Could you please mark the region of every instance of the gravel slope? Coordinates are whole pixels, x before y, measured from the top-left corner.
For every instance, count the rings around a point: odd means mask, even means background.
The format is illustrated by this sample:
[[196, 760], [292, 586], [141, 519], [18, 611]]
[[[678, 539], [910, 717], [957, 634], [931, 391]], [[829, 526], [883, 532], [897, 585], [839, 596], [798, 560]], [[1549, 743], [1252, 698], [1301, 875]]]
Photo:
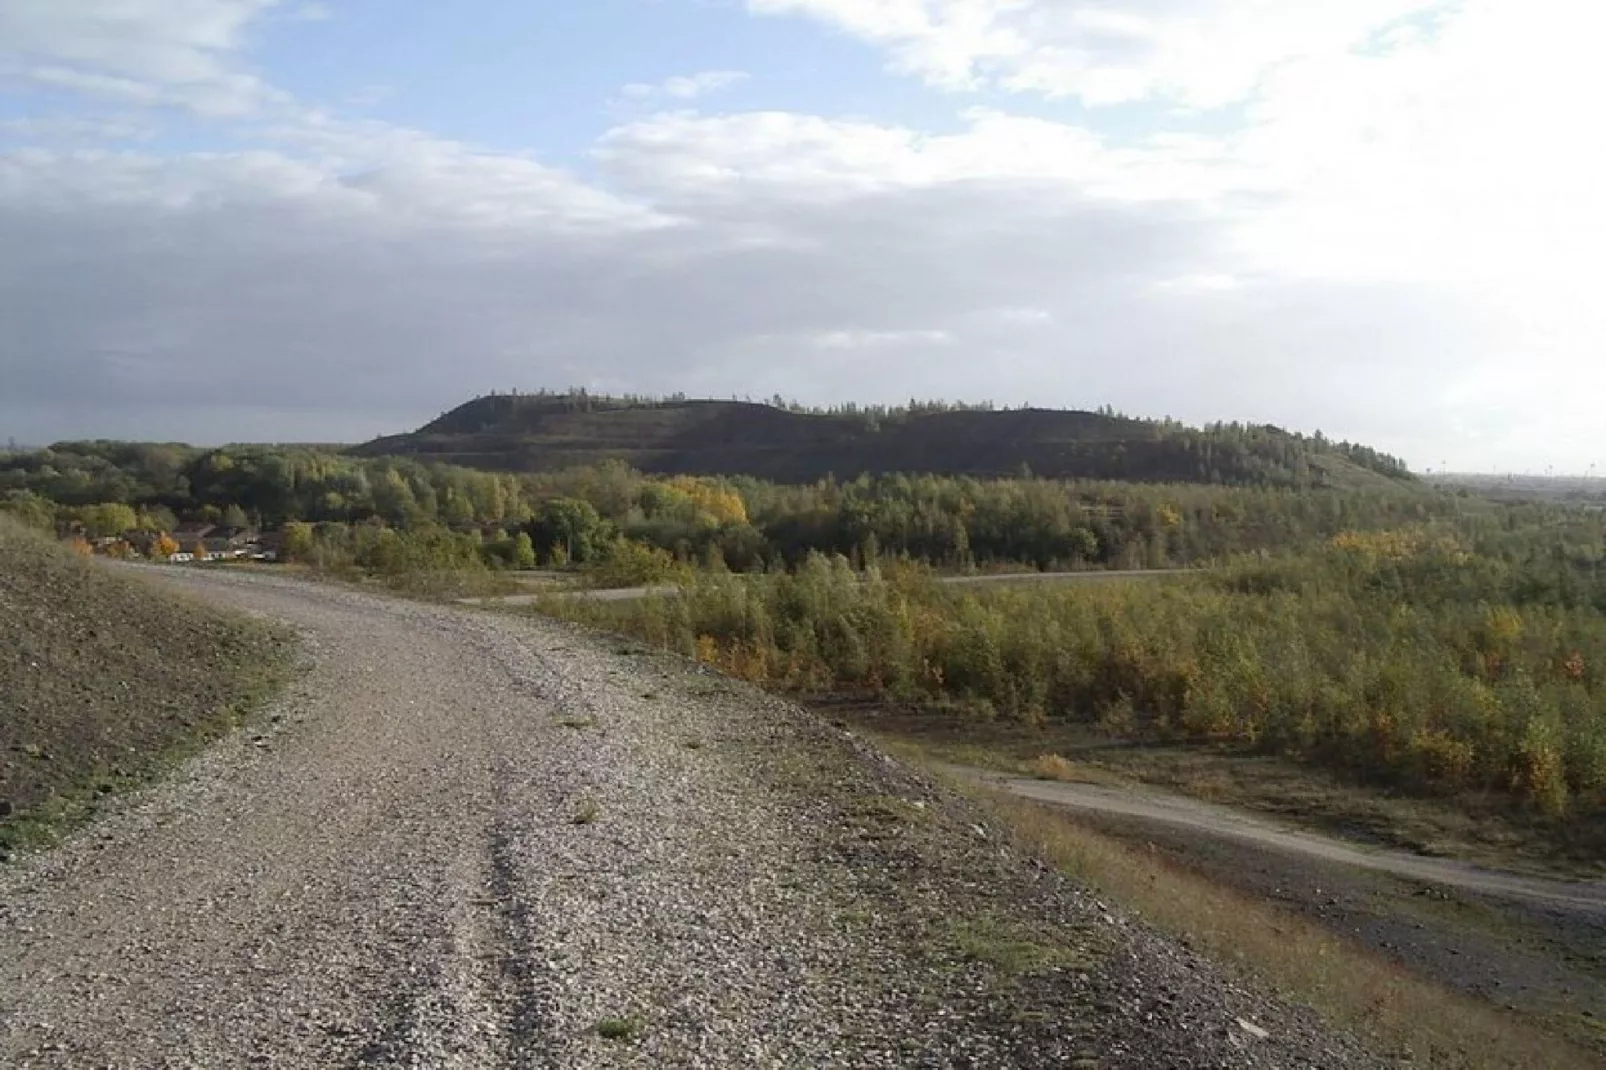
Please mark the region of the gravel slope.
[[12, 844], [26, 844], [44, 830], [35, 823], [72, 815], [97, 800], [97, 789], [141, 779], [170, 759], [228, 731], [234, 723], [230, 707], [246, 707], [281, 681], [285, 637], [235, 616], [161, 591], [76, 554], [50, 536], [26, 529], [0, 512], [0, 861]]
[[0, 872], [0, 1065], [23, 1067], [892, 1067], [1362, 1067], [1380, 1061], [1303, 1013], [1229, 984], [1191, 953], [1156, 937], [1011, 847], [965, 804], [801, 710], [683, 664], [557, 625], [409, 604], [274, 577], [171, 572], [166, 581], [291, 623], [305, 632], [313, 664], [261, 735], [240, 734], [57, 851]]

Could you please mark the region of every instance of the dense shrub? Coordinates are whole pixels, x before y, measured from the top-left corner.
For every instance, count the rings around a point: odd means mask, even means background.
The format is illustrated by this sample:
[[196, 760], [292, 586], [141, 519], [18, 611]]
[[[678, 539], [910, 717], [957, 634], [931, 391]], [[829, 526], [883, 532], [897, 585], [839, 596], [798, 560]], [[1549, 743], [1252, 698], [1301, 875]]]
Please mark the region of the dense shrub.
[[628, 539], [618, 538], [604, 544], [586, 570], [586, 577], [595, 586], [607, 588], [624, 588], [660, 584], [683, 577], [685, 571], [668, 551]]
[[812, 555], [794, 572], [751, 577], [701, 574], [677, 596], [605, 606], [555, 602], [549, 610], [630, 631], [753, 681], [782, 688], [868, 692], [1023, 721], [1078, 719], [1130, 738], [1228, 742], [1285, 753], [1420, 790], [1482, 789], [1509, 792], [1553, 813], [1606, 804], [1606, 620], [1590, 606], [1511, 600], [1522, 579], [1454, 547], [1425, 542], [1397, 551], [1341, 543], [1323, 551], [1269, 563], [1253, 561], [1184, 582], [1033, 586], [980, 591], [943, 587], [919, 567], [895, 566], [856, 571], [845, 557]]

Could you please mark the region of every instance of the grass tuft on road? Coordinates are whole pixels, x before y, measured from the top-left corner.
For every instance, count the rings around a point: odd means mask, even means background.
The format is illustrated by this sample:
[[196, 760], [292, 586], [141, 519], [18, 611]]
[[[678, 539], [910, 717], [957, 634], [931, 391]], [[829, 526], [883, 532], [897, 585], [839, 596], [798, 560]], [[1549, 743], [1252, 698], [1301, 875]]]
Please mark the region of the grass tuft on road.
[[1016, 978], [1064, 969], [1091, 970], [1097, 966], [1100, 956], [1086, 946], [1091, 936], [1076, 945], [1051, 932], [1039, 931], [1019, 919], [998, 914], [972, 917], [953, 921], [947, 934], [948, 943], [965, 958], [989, 965], [1006, 977]]
[[571, 823], [577, 825], [587, 825], [596, 823], [601, 818], [601, 805], [593, 798], [584, 798], [578, 802], [571, 815]]
[[49, 844], [70, 827], [92, 815], [100, 798], [140, 783], [229, 730], [284, 682], [289, 672], [292, 638], [288, 633], [184, 599], [143, 580], [82, 558], [49, 538], [0, 515], [0, 860], [21, 848]]

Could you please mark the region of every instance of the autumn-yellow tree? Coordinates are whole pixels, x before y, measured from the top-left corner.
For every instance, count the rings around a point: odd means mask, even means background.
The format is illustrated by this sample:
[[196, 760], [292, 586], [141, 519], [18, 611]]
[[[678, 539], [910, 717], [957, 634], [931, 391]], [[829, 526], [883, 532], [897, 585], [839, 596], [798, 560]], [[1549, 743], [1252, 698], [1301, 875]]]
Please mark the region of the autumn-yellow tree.
[[736, 491], [710, 481], [688, 476], [681, 476], [669, 480], [667, 485], [671, 490], [689, 500], [694, 507], [699, 520], [718, 526], [747, 523], [748, 517], [744, 501]]
[[312, 555], [315, 545], [314, 529], [310, 524], [303, 522], [292, 522], [284, 526], [279, 556], [282, 560], [296, 562], [305, 561]]
[[178, 542], [165, 532], [159, 535], [150, 545], [149, 556], [154, 560], [165, 560], [169, 558], [180, 549]]

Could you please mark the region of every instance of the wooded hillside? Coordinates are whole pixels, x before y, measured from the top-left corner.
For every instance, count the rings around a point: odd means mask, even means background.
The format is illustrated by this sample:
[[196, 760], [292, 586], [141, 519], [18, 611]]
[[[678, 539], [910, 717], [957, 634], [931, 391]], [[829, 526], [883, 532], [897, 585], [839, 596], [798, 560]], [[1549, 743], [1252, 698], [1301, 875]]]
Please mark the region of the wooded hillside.
[[1031, 473], [1043, 477], [1260, 486], [1366, 488], [1411, 477], [1401, 461], [1364, 447], [1291, 433], [1274, 427], [1223, 423], [1199, 430], [1171, 421], [1138, 420], [1112, 413], [912, 403], [904, 408], [849, 406], [823, 411], [773, 403], [683, 399], [647, 400], [544, 394], [484, 396], [466, 403], [412, 433], [380, 438], [352, 450], [360, 456], [402, 456], [494, 471], [547, 471], [617, 460], [652, 474], [746, 475], [790, 484], [897, 472], [996, 477]]

